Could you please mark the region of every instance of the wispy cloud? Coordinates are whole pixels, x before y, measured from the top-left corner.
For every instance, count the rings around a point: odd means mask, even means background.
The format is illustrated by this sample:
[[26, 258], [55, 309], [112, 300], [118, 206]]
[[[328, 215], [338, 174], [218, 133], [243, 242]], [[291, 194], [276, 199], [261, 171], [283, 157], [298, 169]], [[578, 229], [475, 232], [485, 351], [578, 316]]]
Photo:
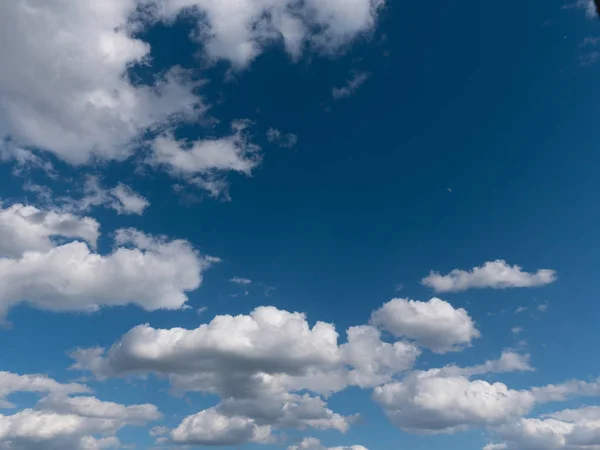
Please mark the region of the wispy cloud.
[[335, 100], [343, 99], [349, 97], [353, 94], [367, 81], [371, 74], [364, 72], [355, 72], [351, 78], [347, 82], [344, 86], [340, 87], [335, 87], [332, 91], [332, 95]]

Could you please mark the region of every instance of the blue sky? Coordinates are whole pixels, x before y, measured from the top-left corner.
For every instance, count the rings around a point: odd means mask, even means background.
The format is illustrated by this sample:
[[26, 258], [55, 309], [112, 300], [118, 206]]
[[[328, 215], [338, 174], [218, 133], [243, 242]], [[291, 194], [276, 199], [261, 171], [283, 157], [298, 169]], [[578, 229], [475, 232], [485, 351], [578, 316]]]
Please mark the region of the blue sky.
[[0, 449], [221, 448], [316, 450], [460, 449], [465, 450], [592, 450], [600, 448], [600, 368], [597, 360], [598, 234], [599, 105], [600, 25], [589, 2], [404, 2], [385, 0], [222, 0], [109, 0], [97, 5], [68, 1], [19, 0], [0, 7], [0, 37], [11, 44], [0, 49], [0, 261]]

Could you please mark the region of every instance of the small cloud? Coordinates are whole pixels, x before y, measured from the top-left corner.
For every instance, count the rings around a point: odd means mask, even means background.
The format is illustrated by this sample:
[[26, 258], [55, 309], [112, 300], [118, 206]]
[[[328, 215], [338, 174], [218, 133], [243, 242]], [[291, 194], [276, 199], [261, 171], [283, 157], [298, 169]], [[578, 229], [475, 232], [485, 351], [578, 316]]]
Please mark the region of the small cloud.
[[234, 277], [229, 280], [229, 281], [235, 284], [240, 285], [248, 285], [252, 283], [252, 280], [251, 280], [247, 278], [238, 277]]
[[528, 310], [528, 308], [524, 306], [519, 306], [514, 312], [515, 314], [519, 314]]
[[335, 100], [338, 100], [349, 97], [358, 90], [359, 87], [367, 81], [371, 74], [364, 72], [355, 72], [351, 79], [348, 80], [345, 86], [341, 87], [335, 87], [332, 91], [332, 95]]
[[582, 42], [580, 45], [582, 47], [594, 46], [600, 43], [600, 37], [586, 37]]
[[283, 148], [292, 148], [297, 145], [298, 139], [297, 135], [291, 133], [285, 134], [278, 130], [271, 127], [267, 132], [267, 137], [268, 141], [279, 146]]
[[209, 307], [203, 306], [205, 307], [201, 307], [197, 309], [197, 314], [200, 315], [205, 312], [208, 308]]
[[597, 12], [596, 7], [593, 0], [576, 0], [576, 1], [563, 5], [563, 9], [578, 9], [585, 10], [586, 16], [591, 19], [597, 17]]
[[397, 285], [396, 283], [395, 290], [397, 292], [402, 291], [404, 288], [405, 287], [403, 283], [398, 283]]
[[452, 188], [449, 188], [448, 186], [447, 190], [450, 194], [451, 193], [453, 192]]
[[519, 326], [516, 326], [512, 328], [511, 331], [514, 335], [517, 335], [523, 332], [523, 328]]
[[537, 305], [537, 310], [541, 312], [546, 312], [548, 308], [548, 304], [547, 302], [542, 304]]
[[579, 60], [581, 68], [582, 67], [588, 67], [600, 61], [600, 51], [593, 51], [579, 56]]

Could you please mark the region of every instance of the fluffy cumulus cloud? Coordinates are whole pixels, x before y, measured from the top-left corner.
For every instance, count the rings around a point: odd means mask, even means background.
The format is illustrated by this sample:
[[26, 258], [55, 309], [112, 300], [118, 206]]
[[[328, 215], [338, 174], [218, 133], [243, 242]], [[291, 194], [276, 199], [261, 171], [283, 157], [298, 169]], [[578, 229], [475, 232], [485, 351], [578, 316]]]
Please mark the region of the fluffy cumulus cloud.
[[473, 321], [464, 308], [456, 309], [450, 304], [438, 298], [434, 298], [427, 302], [416, 301], [407, 299], [394, 299], [384, 305], [372, 314], [371, 323], [389, 332], [398, 337], [405, 337], [414, 340], [416, 344], [430, 349], [438, 353], [457, 351], [470, 344], [474, 338], [478, 338], [480, 334]]
[[[171, 130], [183, 121], [195, 119], [207, 109], [194, 91], [198, 86], [184, 70], [175, 66], [151, 77], [148, 84], [134, 83], [128, 73], [132, 66], [143, 64], [151, 67], [151, 46], [135, 36], [136, 32], [150, 27], [157, 22], [171, 22], [183, 14], [197, 17], [198, 27], [195, 36], [209, 60], [228, 60], [236, 69], [245, 67], [270, 44], [282, 41], [289, 54], [297, 59], [306, 49], [328, 54], [342, 49], [359, 35], [372, 31], [384, 0], [308, 0], [301, 2], [290, 0], [107, 0], [100, 3], [32, 0], [27, 2], [2, 2], [0, 9], [0, 39], [17, 43], [0, 49], [0, 64], [4, 69], [0, 75], [0, 150], [2, 159], [18, 159], [20, 163], [38, 164], [39, 160], [32, 149], [48, 150], [72, 164], [83, 164], [95, 159], [121, 160], [130, 156], [138, 147], [142, 136], [148, 131], [158, 133], [166, 129]], [[172, 170], [187, 173], [221, 169], [249, 172], [258, 160], [251, 145], [240, 141], [239, 136], [194, 143], [188, 148], [168, 135], [157, 140], [155, 160]]]
[[509, 424], [496, 428], [496, 432], [505, 442], [501, 443], [503, 449], [512, 450], [590, 450], [600, 448], [600, 408], [596, 406], [570, 409], [544, 415], [540, 418], [522, 418]]
[[190, 116], [199, 100], [192, 92], [194, 86], [181, 70], [174, 69], [156, 78], [151, 86], [131, 84], [126, 73], [129, 66], [147, 61], [150, 50], [149, 44], [133, 37], [127, 20], [137, 7], [137, 0], [109, 0], [101, 2], [67, 2], [56, 0], [33, 0], [25, 2], [2, 2], [0, 9], [0, 39], [16, 43], [0, 48], [0, 64], [4, 68], [0, 76], [0, 140], [8, 136], [16, 143], [22, 146], [49, 150], [69, 162], [78, 164], [87, 162], [94, 157], [105, 159], [122, 159], [131, 154], [134, 141], [142, 131], [164, 124], [174, 116]]
[[[74, 234], [74, 229], [84, 223], [83, 229], [89, 234], [89, 229], [96, 229], [87, 222], [71, 220], [69, 216], [52, 216], [46, 221], [40, 219], [42, 224], [51, 223], [41, 227], [30, 233], [34, 237], [32, 246], [19, 257], [0, 257], [0, 316], [4, 315], [13, 306], [22, 302], [39, 309], [57, 311], [94, 311], [103, 306], [135, 304], [147, 310], [182, 308], [187, 301], [187, 292], [198, 288], [202, 280], [202, 273], [216, 258], [201, 257], [187, 241], [179, 240], [170, 241], [165, 238], [146, 235], [134, 229], [119, 230], [116, 234], [117, 247], [111, 254], [103, 255], [93, 252], [85, 242], [74, 241], [44, 249], [48, 242], [46, 236], [56, 229], [64, 227]], [[61, 217], [72, 221], [66, 224], [60, 221]]]
[[[338, 334], [332, 324], [318, 322], [311, 327], [303, 314], [284, 311], [271, 307], [259, 307], [248, 315], [230, 316], [217, 316], [210, 322], [192, 330], [179, 328], [157, 329], [144, 325], [132, 329], [108, 350], [95, 348], [78, 350], [73, 353], [76, 369], [87, 370], [102, 378], [106, 377], [153, 373], [168, 377], [175, 390], [207, 392], [218, 395], [222, 400], [217, 406], [186, 419], [171, 438], [174, 442], [183, 443], [220, 440], [212, 434], [191, 433], [193, 423], [214, 420], [227, 430], [231, 422], [222, 418], [237, 419], [231, 423], [242, 428], [240, 435], [250, 442], [266, 436], [265, 427], [347, 431], [355, 417], [346, 417], [333, 412], [319, 395], [340, 391], [350, 385], [369, 387], [389, 381], [394, 375], [411, 368], [420, 351], [413, 344], [403, 342], [383, 343], [379, 330], [369, 326], [352, 327], [347, 332], [347, 342], [338, 345]], [[227, 432], [227, 437], [236, 434]]]
[[162, 416], [154, 405], [146, 404], [128, 406], [111, 402], [105, 402], [90, 396], [70, 396], [89, 391], [87, 387], [74, 383], [62, 384], [41, 375], [21, 375], [6, 373], [0, 373], [0, 388], [3, 395], [19, 392], [37, 392], [47, 394], [33, 408], [25, 409], [10, 415], [0, 414], [0, 449], [35, 450], [58, 450], [67, 448], [77, 450], [98, 450], [106, 448], [121, 448], [121, 444], [115, 433], [125, 426], [143, 426], [150, 422], [159, 420]]
[[213, 409], [209, 409], [185, 418], [179, 426], [171, 431], [170, 435], [172, 442], [182, 445], [209, 446], [222, 445], [235, 445], [248, 442], [265, 443], [271, 441], [271, 428], [267, 426], [258, 426], [253, 419], [237, 416], [226, 416]]
[[299, 444], [295, 445], [289, 446], [287, 450], [367, 450], [366, 448], [360, 445], [345, 446], [327, 447], [322, 444], [318, 439], [309, 437], [302, 440]]
[[410, 375], [400, 382], [389, 383], [374, 390], [374, 400], [381, 405], [392, 422], [398, 427], [408, 431], [434, 433], [448, 433], [474, 426], [484, 426], [505, 423], [513, 418], [517, 418], [529, 412], [535, 402], [534, 396], [529, 391], [518, 391], [510, 389], [503, 383], [491, 383], [481, 380], [471, 380], [463, 376], [445, 376], [435, 371], [417, 372]]
[[557, 277], [555, 271], [550, 269], [541, 269], [534, 273], [523, 272], [520, 266], [516, 265], [510, 266], [503, 259], [484, 263], [482, 267], [475, 267], [469, 271], [455, 269], [446, 275], [442, 275], [437, 272], [432, 272], [426, 277], [422, 279], [422, 284], [431, 288], [438, 292], [455, 292], [464, 291], [475, 288], [488, 288], [499, 289], [516, 288], [537, 287], [546, 285], [554, 282]]

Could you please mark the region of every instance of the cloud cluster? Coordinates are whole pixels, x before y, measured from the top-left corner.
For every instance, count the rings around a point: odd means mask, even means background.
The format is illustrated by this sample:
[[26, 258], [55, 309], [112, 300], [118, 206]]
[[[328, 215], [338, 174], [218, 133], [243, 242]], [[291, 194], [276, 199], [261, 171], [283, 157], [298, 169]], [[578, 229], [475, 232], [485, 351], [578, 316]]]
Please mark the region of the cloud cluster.
[[521, 267], [517, 265], [510, 266], [503, 259], [484, 263], [482, 267], [475, 267], [470, 271], [455, 269], [445, 276], [437, 272], [432, 272], [426, 277], [422, 279], [422, 284], [431, 288], [438, 292], [457, 292], [464, 291], [475, 288], [488, 288], [499, 289], [516, 288], [537, 287], [553, 283], [556, 279], [556, 271], [549, 269], [541, 269], [534, 273], [523, 272]]
[[[79, 349], [72, 354], [75, 360], [74, 368], [93, 372], [99, 378], [152, 373], [168, 377], [174, 389], [181, 391], [200, 391], [219, 395], [221, 404], [187, 419], [171, 435], [171, 441], [182, 443], [215, 441], [236, 435], [229, 427], [233, 426], [251, 441], [268, 439], [267, 429], [294, 428], [334, 429], [345, 433], [353, 419], [332, 412], [320, 395], [339, 391], [351, 385], [370, 387], [389, 381], [395, 375], [411, 368], [420, 352], [414, 345], [405, 342], [387, 343], [382, 341], [380, 331], [370, 326], [351, 327], [347, 332], [347, 342], [338, 345], [338, 334], [333, 325], [319, 321], [311, 328], [304, 314], [287, 312], [273, 307], [259, 307], [247, 315], [215, 317], [212, 321], [192, 330], [179, 328], [157, 329], [144, 325], [132, 329], [109, 349]], [[196, 423], [217, 422], [208, 435], [203, 434], [206, 428], [193, 432]], [[222, 430], [222, 436], [214, 430]]]
[[[4, 396], [18, 392], [38, 392], [46, 394], [33, 408], [22, 410], [11, 415], [0, 414], [0, 449], [35, 450], [41, 449], [58, 450], [67, 448], [75, 450], [98, 450], [106, 448], [121, 448], [121, 443], [115, 434], [124, 426], [143, 426], [150, 422], [159, 420], [162, 416], [155, 406], [148, 404], [128, 406], [111, 402], [105, 402], [91, 396], [70, 396], [74, 394], [89, 393], [89, 388], [75, 383], [63, 384], [41, 375], [21, 375], [3, 372], [0, 375], [0, 395]], [[10, 404], [3, 404], [2, 407], [10, 407]]]

